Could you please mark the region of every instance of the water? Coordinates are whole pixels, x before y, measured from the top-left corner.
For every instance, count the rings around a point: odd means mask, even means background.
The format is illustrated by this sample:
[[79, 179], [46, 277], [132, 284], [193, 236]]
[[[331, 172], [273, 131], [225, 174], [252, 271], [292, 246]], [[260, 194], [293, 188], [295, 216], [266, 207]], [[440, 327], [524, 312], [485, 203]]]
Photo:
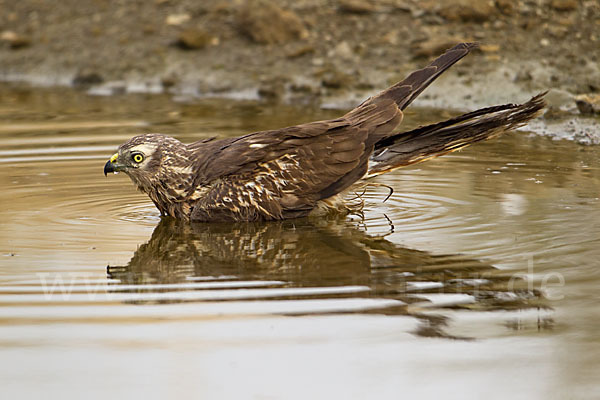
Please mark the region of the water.
[[[0, 249], [0, 386], [13, 397], [118, 398], [129, 396], [152, 398], [200, 396], [204, 398], [323, 398], [427, 397], [442, 394], [447, 398], [598, 398], [600, 394], [600, 313], [598, 308], [600, 277], [600, 150], [520, 132], [378, 178], [377, 182], [395, 187], [394, 195], [384, 203], [388, 188], [372, 186], [364, 194], [364, 216], [245, 224], [185, 224], [169, 219], [162, 220], [148, 198], [136, 192], [125, 175], [103, 177], [102, 165], [120, 143], [141, 132], [163, 132], [187, 142], [212, 135], [229, 136], [339, 115], [333, 111], [214, 100], [175, 102], [164, 96], [95, 97], [69, 91], [2, 87], [0, 94]], [[449, 116], [444, 110], [417, 110], [407, 115], [407, 126]]]

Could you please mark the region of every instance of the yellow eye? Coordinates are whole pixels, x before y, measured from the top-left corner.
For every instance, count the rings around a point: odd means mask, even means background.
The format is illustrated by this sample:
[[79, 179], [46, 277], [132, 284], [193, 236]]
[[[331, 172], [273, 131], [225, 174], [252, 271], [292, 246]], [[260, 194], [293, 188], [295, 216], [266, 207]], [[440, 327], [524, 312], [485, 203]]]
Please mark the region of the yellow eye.
[[133, 154], [132, 155], [132, 160], [136, 163], [141, 163], [144, 159], [144, 158], [143, 154], [139, 153], [135, 153]]

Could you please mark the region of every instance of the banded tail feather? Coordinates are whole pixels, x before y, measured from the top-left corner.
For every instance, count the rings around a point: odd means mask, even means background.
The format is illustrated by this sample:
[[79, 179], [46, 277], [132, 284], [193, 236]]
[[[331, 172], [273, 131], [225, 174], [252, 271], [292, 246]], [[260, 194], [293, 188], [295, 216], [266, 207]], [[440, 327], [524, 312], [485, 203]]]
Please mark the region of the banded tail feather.
[[521, 104], [508, 104], [484, 108], [455, 117], [444, 121], [421, 127], [385, 138], [375, 144], [375, 149], [371, 156], [367, 178], [382, 174], [402, 167], [417, 163], [462, 149], [474, 143], [494, 138], [506, 132], [522, 126], [542, 112], [545, 106], [544, 93], [535, 96], [525, 103]]

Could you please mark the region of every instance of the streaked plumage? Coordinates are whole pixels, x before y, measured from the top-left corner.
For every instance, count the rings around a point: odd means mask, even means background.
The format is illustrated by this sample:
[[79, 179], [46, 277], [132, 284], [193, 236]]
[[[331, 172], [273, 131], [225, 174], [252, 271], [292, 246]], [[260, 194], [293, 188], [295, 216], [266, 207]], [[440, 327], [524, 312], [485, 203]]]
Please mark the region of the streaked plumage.
[[463, 42], [449, 50], [423, 69], [414, 72], [401, 82], [370, 98], [340, 118], [309, 123], [276, 130], [258, 132], [235, 138], [216, 140], [212, 139], [186, 144], [165, 135], [151, 134], [137, 136], [120, 146], [118, 152], [105, 165], [104, 172], [122, 171], [128, 174], [138, 188], [148, 194], [162, 214], [184, 219], [203, 221], [244, 221], [285, 219], [305, 216], [321, 206], [328, 208], [345, 207], [338, 200], [342, 194], [366, 179], [408, 165], [457, 150], [475, 142], [491, 138], [525, 123], [538, 114], [545, 105], [541, 94], [520, 105], [508, 104], [481, 109], [452, 119], [406, 132], [393, 132], [402, 121], [402, 111], [437, 77], [477, 45]]

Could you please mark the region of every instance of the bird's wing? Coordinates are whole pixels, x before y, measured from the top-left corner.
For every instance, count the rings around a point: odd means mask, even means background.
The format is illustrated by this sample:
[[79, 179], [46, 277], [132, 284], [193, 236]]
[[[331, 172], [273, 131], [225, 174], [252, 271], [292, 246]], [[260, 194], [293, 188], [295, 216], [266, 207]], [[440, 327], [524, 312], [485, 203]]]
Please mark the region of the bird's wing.
[[[277, 219], [305, 215], [316, 205], [317, 201], [336, 195], [364, 176], [367, 171], [369, 157], [376, 142], [390, 136], [402, 119], [402, 110], [420, 93], [444, 71], [463, 57], [476, 45], [464, 43], [452, 48], [423, 69], [414, 72], [401, 82], [367, 100], [341, 118], [333, 120], [316, 122], [277, 130], [260, 132], [199, 147], [193, 150], [202, 153], [196, 165], [197, 177], [194, 187], [200, 189], [191, 219], [203, 220], [228, 219], [238, 220]], [[215, 216], [219, 211], [227, 215]]]
[[364, 101], [361, 105], [368, 103], [377, 98], [389, 98], [393, 99], [401, 110], [405, 109], [432, 83], [442, 74], [453, 65], [479, 46], [478, 43], [459, 43], [438, 57], [425, 67], [415, 71], [410, 74], [403, 80], [376, 95], [374, 98], [370, 98]]
[[[192, 219], [200, 220], [231, 219], [279, 219], [284, 217], [305, 215], [321, 200], [337, 194], [362, 177], [367, 171], [368, 159], [373, 150], [374, 141], [368, 136], [381, 125], [389, 124], [395, 127], [400, 118], [398, 109], [395, 105], [365, 114], [364, 118], [343, 118], [300, 125], [279, 130], [259, 132], [238, 138], [223, 141], [218, 149], [213, 146], [211, 154], [206, 155], [206, 149], [202, 149], [203, 156], [199, 157], [197, 167], [199, 179], [197, 186], [203, 190], [194, 208]], [[228, 215], [214, 216], [221, 212]]]

